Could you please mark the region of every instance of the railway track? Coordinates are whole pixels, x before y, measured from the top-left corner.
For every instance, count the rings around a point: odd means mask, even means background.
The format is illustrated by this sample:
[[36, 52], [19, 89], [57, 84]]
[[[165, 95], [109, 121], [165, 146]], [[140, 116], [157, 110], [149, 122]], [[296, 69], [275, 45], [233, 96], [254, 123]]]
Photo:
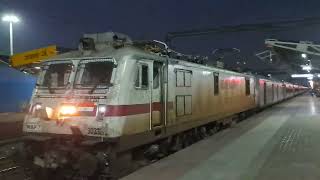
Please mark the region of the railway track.
[[[23, 138], [18, 137], [15, 139], [11, 139], [4, 141], [0, 141], [0, 180], [33, 180], [31, 173], [26, 173], [23, 167], [20, 156], [19, 152], [23, 152], [23, 145], [22, 140]], [[173, 153], [191, 145], [195, 143], [213, 135], [224, 129], [228, 128], [234, 123], [241, 121], [240, 119], [234, 119], [226, 124], [222, 124], [213, 128], [205, 133], [198, 128], [198, 130], [193, 129], [180, 134], [181, 138], [181, 142], [179, 143], [179, 147], [174, 147], [175, 151], [165, 153], [157, 152], [158, 147], [151, 148], [149, 151], [145, 152], [147, 158], [140, 161], [135, 162], [134, 166], [136, 167], [127, 172], [131, 173], [145, 166], [147, 166], [165, 157], [169, 156]], [[109, 179], [109, 175], [105, 177], [99, 177], [102, 179]]]
[[0, 157], [0, 179], [9, 179], [9, 176], [12, 176], [12, 173], [17, 173], [17, 172], [20, 168], [20, 166], [15, 161], [8, 157]]
[[25, 180], [29, 179], [25, 177], [23, 169], [20, 162], [19, 161], [19, 154], [18, 148], [21, 147], [21, 143], [17, 142], [18, 141], [14, 141], [11, 143], [7, 143], [0, 145], [0, 180]]

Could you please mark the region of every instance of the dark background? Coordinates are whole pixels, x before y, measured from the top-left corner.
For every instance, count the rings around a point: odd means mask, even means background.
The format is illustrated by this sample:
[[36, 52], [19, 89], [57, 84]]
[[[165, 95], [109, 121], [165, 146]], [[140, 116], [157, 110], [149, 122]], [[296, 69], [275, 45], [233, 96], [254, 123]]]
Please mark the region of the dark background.
[[[218, 27], [224, 25], [233, 25], [249, 23], [272, 22], [309, 17], [320, 17], [320, 1], [314, 0], [303, 1], [299, 0], [255, 0], [204, 0], [200, 1], [162, 0], [75, 0], [0, 0], [0, 14], [9, 13], [17, 14], [22, 21], [14, 26], [15, 52], [20, 52], [53, 44], [64, 47], [71, 48], [77, 47], [78, 39], [84, 33], [112, 31], [126, 33], [134, 39], [151, 39], [164, 40], [167, 31], [179, 31], [197, 28]], [[320, 37], [318, 34], [320, 26], [300, 27], [294, 30], [279, 32], [249, 32], [218, 34], [213, 34], [206, 36], [178, 39], [173, 40], [173, 48], [184, 53], [193, 54], [209, 55], [213, 49], [222, 48], [236, 48], [241, 49], [241, 56], [246, 59], [248, 67], [259, 69], [264, 64], [252, 55], [265, 49], [264, 39], [273, 38], [298, 41], [303, 40], [318, 42]], [[8, 23], [0, 22], [0, 52], [8, 52], [9, 39], [8, 32]], [[238, 60], [231, 60], [232, 64]]]

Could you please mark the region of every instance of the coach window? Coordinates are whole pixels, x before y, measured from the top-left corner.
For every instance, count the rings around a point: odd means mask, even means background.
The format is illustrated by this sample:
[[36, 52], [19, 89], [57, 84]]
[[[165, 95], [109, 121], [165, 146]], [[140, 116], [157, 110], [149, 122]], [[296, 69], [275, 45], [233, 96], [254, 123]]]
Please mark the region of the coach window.
[[176, 72], [176, 86], [179, 87], [183, 87], [184, 85], [184, 72], [179, 70]]
[[219, 74], [214, 74], [214, 95], [218, 95], [219, 93]]
[[246, 95], [250, 95], [250, 79], [246, 78], [245, 81]]
[[192, 85], [192, 71], [185, 70], [179, 69], [177, 69], [176, 72], [176, 86], [179, 87], [191, 87]]
[[144, 64], [138, 64], [136, 79], [135, 84], [136, 88], [139, 88], [144, 89], [148, 88], [148, 65]]
[[159, 82], [160, 84], [159, 80], [160, 82], [160, 67], [154, 66], [153, 69], [153, 89], [157, 89], [159, 86]]
[[191, 71], [185, 71], [184, 74], [184, 82], [185, 82], [184, 86], [189, 87], [191, 87], [191, 82], [192, 76]]
[[272, 84], [272, 100], [274, 100], [274, 84]]

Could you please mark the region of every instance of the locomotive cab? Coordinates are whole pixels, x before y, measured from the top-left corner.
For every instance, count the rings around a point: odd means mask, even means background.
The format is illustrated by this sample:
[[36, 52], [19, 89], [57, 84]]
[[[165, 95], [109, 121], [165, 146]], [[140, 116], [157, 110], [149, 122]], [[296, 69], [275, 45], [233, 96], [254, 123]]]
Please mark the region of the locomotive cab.
[[[79, 127], [82, 135], [90, 134], [90, 130], [96, 132], [91, 132], [91, 134], [102, 135], [102, 130], [97, 131], [84, 127], [90, 127], [90, 123], [97, 124], [102, 124], [96, 127], [92, 127], [93, 128], [101, 129], [101, 128], [104, 117], [106, 111], [107, 95], [112, 89], [115, 76], [116, 66], [114, 60], [106, 58], [100, 58], [98, 59], [60, 60], [49, 61], [43, 64], [42, 71], [39, 76], [37, 86], [34, 93], [30, 107], [29, 114], [26, 116], [24, 130], [26, 132], [65, 134], [71, 134], [72, 132], [68, 126]], [[109, 94], [109, 102], [112, 98]]]
[[90, 38], [86, 37], [80, 41], [79, 50], [64, 54], [44, 62], [42, 66], [30, 105], [29, 112], [25, 118], [23, 129], [26, 134], [42, 134], [75, 135], [101, 137], [112, 137], [120, 135], [116, 132], [108, 130], [108, 110], [107, 105], [117, 103], [117, 99], [120, 80], [115, 80], [120, 78], [121, 71], [118, 71], [118, 63], [120, 63], [120, 68], [125, 68], [123, 65], [123, 59], [118, 56], [115, 49], [110, 47], [106, 42], [111, 39], [113, 41], [115, 33], [106, 33], [101, 37]]
[[157, 58], [153, 55], [132, 46], [130, 40], [120, 34], [110, 33], [104, 33], [100, 34], [88, 35], [80, 41], [79, 50], [63, 54], [47, 61], [43, 63], [36, 87], [31, 101], [29, 113], [26, 117], [24, 123], [24, 132], [28, 134], [46, 135], [80, 135], [86, 137], [96, 137], [108, 139], [116, 138], [125, 135], [135, 134], [147, 131], [164, 125], [165, 112], [164, 93], [164, 62], [162, 57]]

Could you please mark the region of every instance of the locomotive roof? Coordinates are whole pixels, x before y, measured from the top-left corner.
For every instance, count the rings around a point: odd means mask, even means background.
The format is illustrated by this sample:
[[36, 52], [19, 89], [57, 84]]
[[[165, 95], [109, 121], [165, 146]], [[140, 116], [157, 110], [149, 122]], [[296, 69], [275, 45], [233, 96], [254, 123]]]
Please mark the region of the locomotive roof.
[[150, 52], [140, 47], [137, 47], [132, 44], [126, 44], [122, 47], [118, 48], [114, 48], [114, 47], [107, 44], [101, 44], [97, 45], [95, 50], [86, 51], [76, 50], [65, 53], [60, 54], [50, 59], [45, 61], [61, 60], [72, 59], [95, 58], [113, 58], [117, 61], [119, 59], [126, 56], [130, 56], [138, 58], [142, 58], [146, 59], [149, 58], [154, 60], [159, 61], [165, 62], [168, 57], [169, 63], [183, 65], [189, 67], [200, 69], [204, 69], [209, 71], [213, 71], [221, 73], [225, 73], [244, 76], [251, 77], [253, 76], [270, 81], [274, 81], [281, 82], [273, 79], [269, 79], [265, 77], [259, 77], [256, 75], [236, 72], [224, 69], [217, 68], [212, 66], [208, 66], [203, 64], [200, 64], [165, 56], [163, 54]]
[[88, 52], [85, 53], [78, 50], [72, 51], [66, 53], [60, 54], [50, 59], [49, 59], [45, 61], [61, 60], [72, 59], [93, 58], [106, 58], [111, 57], [109, 58], [114, 58], [115, 60], [120, 59], [125, 56], [131, 56], [139, 58], [149, 58], [157, 61], [161, 61], [165, 62], [167, 57], [168, 58], [170, 63], [177, 64], [178, 64], [195, 68], [205, 69], [209, 71], [215, 71], [228, 73], [247, 76], [254, 76], [250, 74], [248, 74], [240, 73], [224, 69], [222, 69], [211, 66], [204, 65], [177, 59], [172, 58], [165, 56], [161, 56], [158, 54], [146, 51], [136, 47], [130, 45], [118, 49], [110, 47], [106, 48], [98, 49], [94, 51]]
[[93, 58], [100, 58], [102, 57], [107, 58], [105, 57], [115, 58], [115, 60], [119, 59], [125, 56], [133, 56], [146, 58], [150, 58], [154, 60], [166, 62], [166, 58], [168, 58], [170, 63], [178, 64], [191, 67], [194, 68], [205, 69], [209, 71], [214, 71], [218, 72], [231, 74], [245, 76], [253, 76], [263, 80], [276, 82], [281, 83], [289, 83], [287, 82], [283, 82], [275, 79], [271, 79], [263, 76], [236, 72], [224, 69], [217, 68], [212, 66], [208, 66], [201, 64], [194, 63], [182, 60], [171, 58], [169, 58], [164, 56], [159, 56], [159, 54], [149, 52], [131, 45], [126, 45], [125, 47], [119, 48], [118, 49], [111, 47], [105, 47], [92, 52], [84, 53], [79, 50], [72, 51], [58, 55], [53, 58], [47, 60], [47, 61], [58, 60], [72, 59]]

